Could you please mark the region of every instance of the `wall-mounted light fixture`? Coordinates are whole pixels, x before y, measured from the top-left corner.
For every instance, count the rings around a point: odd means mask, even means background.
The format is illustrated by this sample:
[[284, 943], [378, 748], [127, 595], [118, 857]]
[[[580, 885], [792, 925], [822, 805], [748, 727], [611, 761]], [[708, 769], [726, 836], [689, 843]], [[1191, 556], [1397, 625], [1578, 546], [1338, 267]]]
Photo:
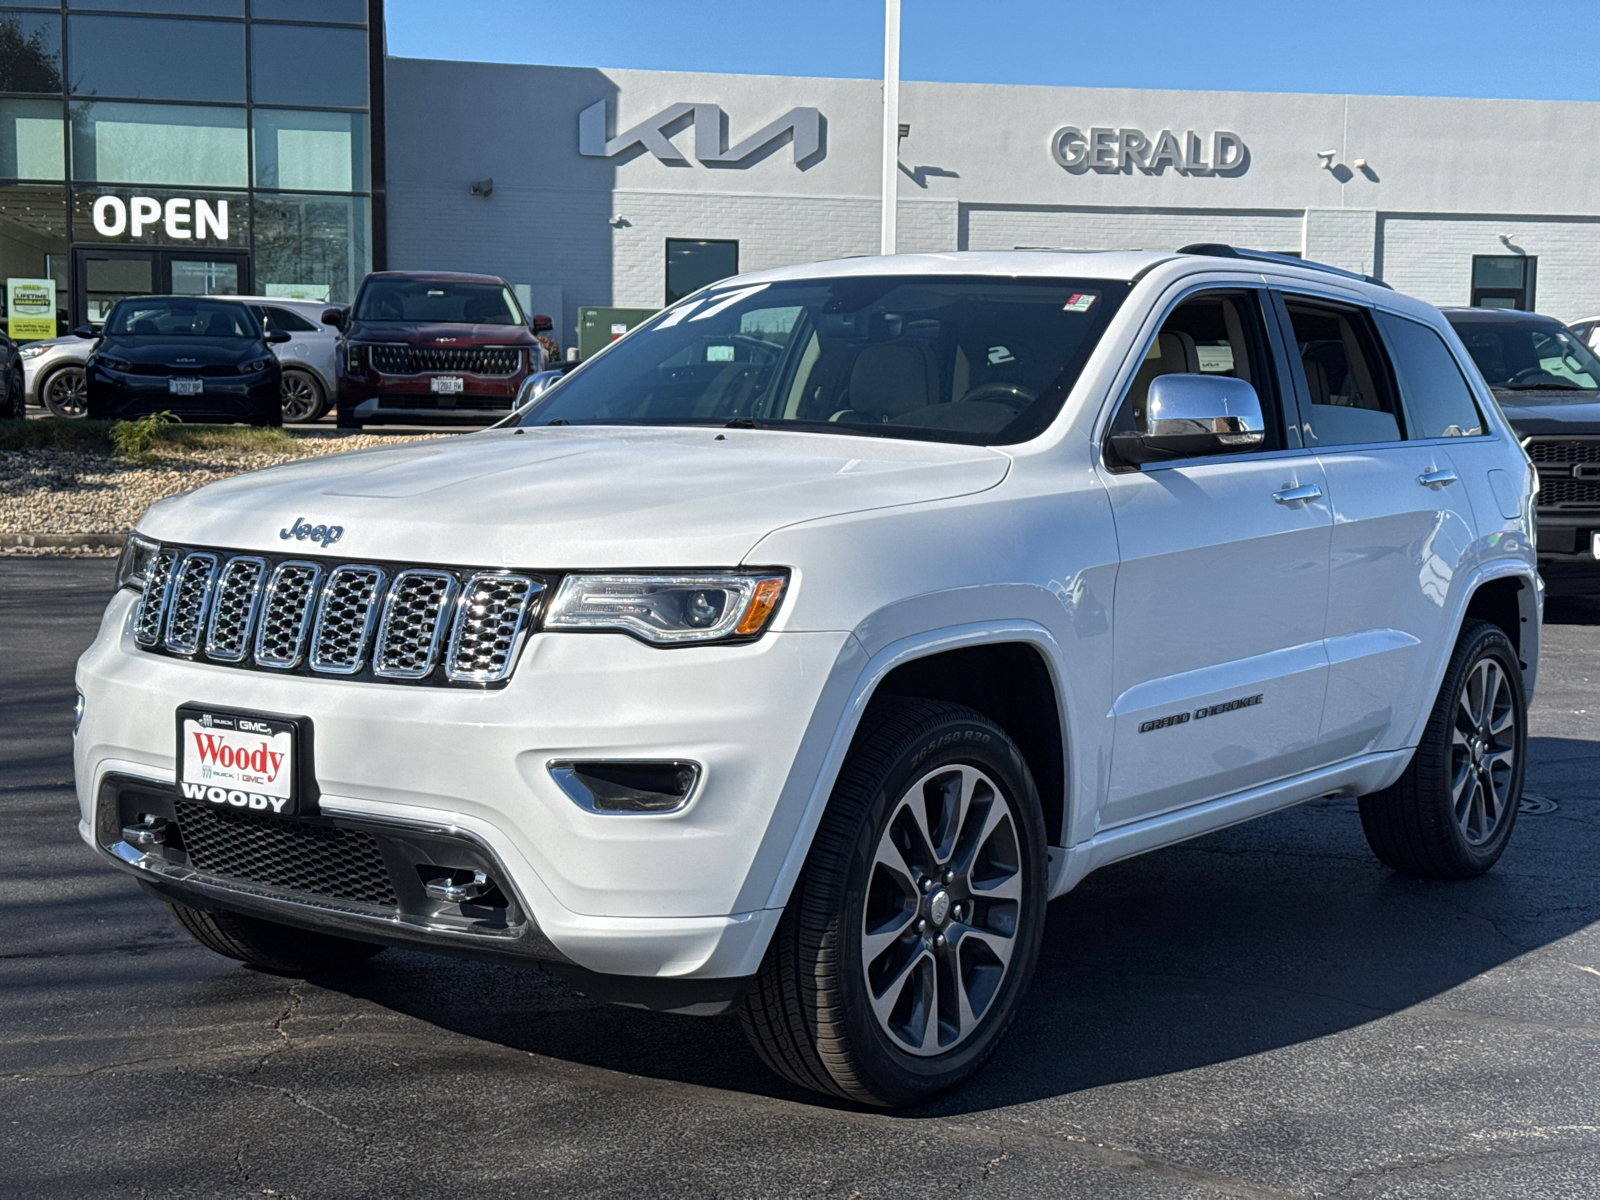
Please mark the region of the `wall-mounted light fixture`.
[[627, 226], [629, 223], [623, 215], [619, 214], [613, 214], [609, 219], [608, 224], [615, 228], [621, 228]]
[[487, 178], [472, 183], [470, 189], [472, 195], [483, 197], [487, 198], [492, 192], [494, 187], [494, 182], [492, 178]]
[[1333, 168], [1338, 153], [1337, 150], [1324, 150], [1316, 152], [1320, 163], [1321, 168], [1329, 170]]
[[1356, 158], [1352, 165], [1359, 170], [1365, 170], [1369, 164], [1365, 158]]

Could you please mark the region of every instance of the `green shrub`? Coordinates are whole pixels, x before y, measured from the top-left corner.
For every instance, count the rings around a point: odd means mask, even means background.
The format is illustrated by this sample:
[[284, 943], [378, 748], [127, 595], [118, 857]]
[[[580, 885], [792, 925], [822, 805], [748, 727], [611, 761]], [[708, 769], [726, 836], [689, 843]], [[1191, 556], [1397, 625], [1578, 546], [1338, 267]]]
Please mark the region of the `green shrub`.
[[142, 461], [148, 458], [157, 440], [165, 440], [162, 435], [167, 425], [177, 422], [177, 417], [168, 410], [144, 415], [133, 420], [119, 420], [110, 427], [109, 434], [114, 456], [131, 461]]

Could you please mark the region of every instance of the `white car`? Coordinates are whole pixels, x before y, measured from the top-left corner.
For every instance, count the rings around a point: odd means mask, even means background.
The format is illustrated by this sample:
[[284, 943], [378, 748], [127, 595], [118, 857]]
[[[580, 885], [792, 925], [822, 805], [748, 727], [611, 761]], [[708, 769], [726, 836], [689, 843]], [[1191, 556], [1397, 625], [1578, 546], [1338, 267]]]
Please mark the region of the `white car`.
[[1568, 328], [1575, 334], [1592, 350], [1600, 350], [1600, 317], [1588, 317], [1576, 322], [1569, 323]]
[[[271, 347], [281, 363], [284, 421], [300, 424], [317, 420], [327, 412], [336, 393], [336, 346], [338, 330], [321, 322], [321, 315], [330, 307], [324, 302], [253, 296], [217, 297], [249, 303], [268, 332], [281, 329], [291, 333], [291, 341]], [[87, 411], [84, 366], [96, 343], [93, 339], [71, 335], [29, 343], [21, 348], [27, 404], [43, 406], [56, 417], [79, 417]]]
[[1438, 310], [1340, 271], [1224, 247], [1172, 253], [971, 253], [855, 259], [728, 278], [659, 314], [483, 434], [280, 466], [156, 503], [138, 524], [97, 639], [79, 661], [76, 769], [82, 836], [103, 859], [132, 873], [205, 946], [260, 968], [328, 971], [392, 945], [547, 963], [596, 998], [701, 1015], [734, 1012], [771, 1068], [800, 1085], [874, 1105], [914, 1104], [959, 1083], [985, 1062], [1017, 1012], [1038, 953], [1046, 905], [1100, 866], [1316, 797], [1357, 796], [1369, 844], [1395, 870], [1452, 880], [1485, 872], [1505, 849], [1519, 804], [1543, 607], [1533, 539], [1534, 471]]

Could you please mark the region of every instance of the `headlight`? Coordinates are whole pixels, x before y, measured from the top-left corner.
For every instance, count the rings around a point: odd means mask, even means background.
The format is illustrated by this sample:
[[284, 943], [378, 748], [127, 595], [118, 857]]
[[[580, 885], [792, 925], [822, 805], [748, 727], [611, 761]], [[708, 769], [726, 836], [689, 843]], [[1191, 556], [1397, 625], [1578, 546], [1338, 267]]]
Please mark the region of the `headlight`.
[[245, 363], [239, 369], [242, 374], [252, 374], [267, 370], [275, 361], [272, 355]]
[[23, 347], [19, 352], [19, 356], [23, 359], [31, 359], [37, 357], [45, 352], [49, 347], [38, 344], [34, 344]]
[[148, 569], [159, 547], [159, 543], [135, 533], [129, 535], [120, 557], [117, 573], [117, 588], [143, 589]]
[[119, 372], [131, 371], [132, 363], [103, 353], [98, 353], [89, 360], [91, 364], [96, 364], [106, 369]]
[[363, 372], [363, 363], [362, 346], [358, 344], [349, 344], [346, 348], [346, 366], [348, 373], [359, 374]]
[[718, 573], [698, 575], [570, 575], [562, 582], [542, 624], [549, 630], [615, 630], [630, 633], [651, 643], [664, 645], [750, 639], [760, 635], [776, 610], [787, 582], [787, 575]]

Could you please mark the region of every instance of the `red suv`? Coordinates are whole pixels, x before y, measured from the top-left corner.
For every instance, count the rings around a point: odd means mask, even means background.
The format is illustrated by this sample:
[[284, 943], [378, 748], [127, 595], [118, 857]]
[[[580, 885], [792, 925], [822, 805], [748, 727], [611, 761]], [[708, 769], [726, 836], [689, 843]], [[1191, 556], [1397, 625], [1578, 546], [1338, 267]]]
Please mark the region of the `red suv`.
[[338, 351], [337, 425], [344, 429], [384, 423], [485, 423], [503, 417], [512, 407], [519, 388], [527, 376], [544, 368], [544, 353], [534, 334], [544, 318], [535, 318], [531, 328], [510, 286], [497, 276], [449, 272], [380, 272], [366, 276], [350, 309], [331, 309], [323, 318], [343, 331]]

